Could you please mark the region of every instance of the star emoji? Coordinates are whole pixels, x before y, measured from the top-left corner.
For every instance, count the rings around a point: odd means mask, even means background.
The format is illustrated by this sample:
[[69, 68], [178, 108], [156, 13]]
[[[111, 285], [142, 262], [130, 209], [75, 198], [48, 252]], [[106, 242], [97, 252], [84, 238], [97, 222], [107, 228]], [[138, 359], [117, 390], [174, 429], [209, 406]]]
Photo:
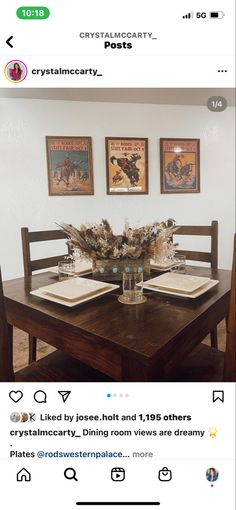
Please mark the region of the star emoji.
[[215, 438], [217, 433], [218, 432], [216, 428], [211, 427], [211, 428], [208, 429], [210, 437], [213, 438]]

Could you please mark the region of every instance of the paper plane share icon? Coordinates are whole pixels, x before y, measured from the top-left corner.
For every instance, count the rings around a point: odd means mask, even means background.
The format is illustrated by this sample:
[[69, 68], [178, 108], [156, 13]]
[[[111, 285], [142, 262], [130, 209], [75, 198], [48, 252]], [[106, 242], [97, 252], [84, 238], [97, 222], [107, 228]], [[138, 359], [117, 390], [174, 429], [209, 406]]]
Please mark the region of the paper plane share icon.
[[58, 392], [61, 396], [64, 403], [65, 403], [71, 393], [71, 391], [58, 391]]

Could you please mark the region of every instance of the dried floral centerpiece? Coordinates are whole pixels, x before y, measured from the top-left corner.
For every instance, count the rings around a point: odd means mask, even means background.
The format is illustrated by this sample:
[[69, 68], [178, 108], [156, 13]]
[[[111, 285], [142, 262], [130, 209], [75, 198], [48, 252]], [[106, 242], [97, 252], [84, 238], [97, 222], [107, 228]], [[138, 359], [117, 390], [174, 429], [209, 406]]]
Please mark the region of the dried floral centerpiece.
[[138, 271], [143, 271], [145, 276], [149, 276], [150, 272], [150, 259], [154, 259], [158, 252], [163, 251], [164, 247], [169, 243], [174, 230], [175, 221], [170, 219], [165, 222], [155, 222], [149, 225], [137, 228], [130, 228], [127, 223], [121, 235], [115, 235], [109, 223], [105, 218], [98, 224], [81, 225], [79, 230], [70, 224], [65, 224], [59, 225], [68, 236], [68, 245], [71, 250], [75, 249], [80, 252], [82, 256], [93, 261], [93, 273], [94, 277], [104, 280], [120, 280], [123, 272]]

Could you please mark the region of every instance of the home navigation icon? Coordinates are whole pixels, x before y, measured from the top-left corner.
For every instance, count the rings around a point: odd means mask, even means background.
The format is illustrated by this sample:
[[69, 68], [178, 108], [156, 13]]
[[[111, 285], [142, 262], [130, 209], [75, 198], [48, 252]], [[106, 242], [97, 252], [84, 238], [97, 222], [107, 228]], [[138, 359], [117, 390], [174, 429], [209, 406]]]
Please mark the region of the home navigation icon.
[[118, 468], [113, 468], [111, 471], [111, 477], [112, 481], [119, 482], [124, 481], [125, 477], [125, 470], [122, 468], [116, 467]]
[[22, 468], [17, 474], [16, 476], [17, 482], [30, 482], [31, 480], [31, 474], [26, 468]]

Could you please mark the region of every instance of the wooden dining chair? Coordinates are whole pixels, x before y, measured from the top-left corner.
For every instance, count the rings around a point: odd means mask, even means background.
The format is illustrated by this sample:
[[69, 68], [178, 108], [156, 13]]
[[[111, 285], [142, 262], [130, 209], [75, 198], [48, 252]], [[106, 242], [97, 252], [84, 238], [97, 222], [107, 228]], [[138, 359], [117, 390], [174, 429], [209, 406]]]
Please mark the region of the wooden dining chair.
[[236, 382], [236, 234], [234, 237], [232, 270], [230, 300], [229, 311], [227, 324], [226, 347], [225, 353], [201, 343], [186, 359], [176, 370], [171, 378], [171, 381], [186, 382], [218, 382], [222, 381], [229, 382]]
[[12, 360], [12, 348], [6, 317], [2, 280], [0, 267], [0, 382], [88, 382], [105, 382], [112, 381], [107, 376], [99, 372], [58, 350], [46, 356], [40, 360], [34, 362], [14, 374]]
[[[67, 249], [67, 253], [50, 257], [36, 259], [32, 259], [31, 254], [31, 244], [34, 243], [43, 242], [54, 241], [62, 239], [67, 239], [67, 235], [61, 230], [37, 231], [33, 231], [29, 232], [29, 228], [23, 227], [21, 230], [22, 246], [23, 254], [24, 274], [25, 278], [30, 277], [34, 271], [48, 268], [57, 265], [59, 260], [63, 259], [69, 252], [69, 248]], [[37, 339], [29, 334], [29, 364], [36, 360], [37, 350]]]
[[[176, 242], [175, 236], [206, 236], [210, 238], [210, 251], [201, 251], [177, 249], [174, 252], [178, 255], [184, 255], [186, 258], [186, 260], [194, 261], [203, 262], [209, 263], [212, 269], [218, 269], [218, 221], [214, 220], [209, 226], [176, 226], [176, 229], [173, 235], [173, 242]], [[211, 346], [217, 349], [218, 345], [217, 332], [217, 328], [216, 328], [210, 332], [211, 342]]]
[[209, 226], [175, 226], [176, 229], [173, 235], [173, 240], [175, 243], [175, 236], [181, 235], [182, 236], [206, 236], [210, 238], [210, 251], [201, 251], [176, 249], [176, 253], [180, 255], [184, 255], [187, 260], [205, 262], [209, 263], [212, 269], [218, 269], [218, 221], [214, 220]]
[[66, 253], [63, 254], [45, 258], [41, 258], [32, 260], [30, 246], [33, 243], [52, 241], [63, 239], [68, 239], [68, 237], [63, 230], [59, 230], [39, 231], [29, 232], [28, 228], [24, 227], [21, 230], [22, 245], [23, 253], [24, 274], [25, 278], [31, 276], [33, 272], [39, 270], [48, 268], [57, 265], [59, 260], [68, 255], [68, 248]]

